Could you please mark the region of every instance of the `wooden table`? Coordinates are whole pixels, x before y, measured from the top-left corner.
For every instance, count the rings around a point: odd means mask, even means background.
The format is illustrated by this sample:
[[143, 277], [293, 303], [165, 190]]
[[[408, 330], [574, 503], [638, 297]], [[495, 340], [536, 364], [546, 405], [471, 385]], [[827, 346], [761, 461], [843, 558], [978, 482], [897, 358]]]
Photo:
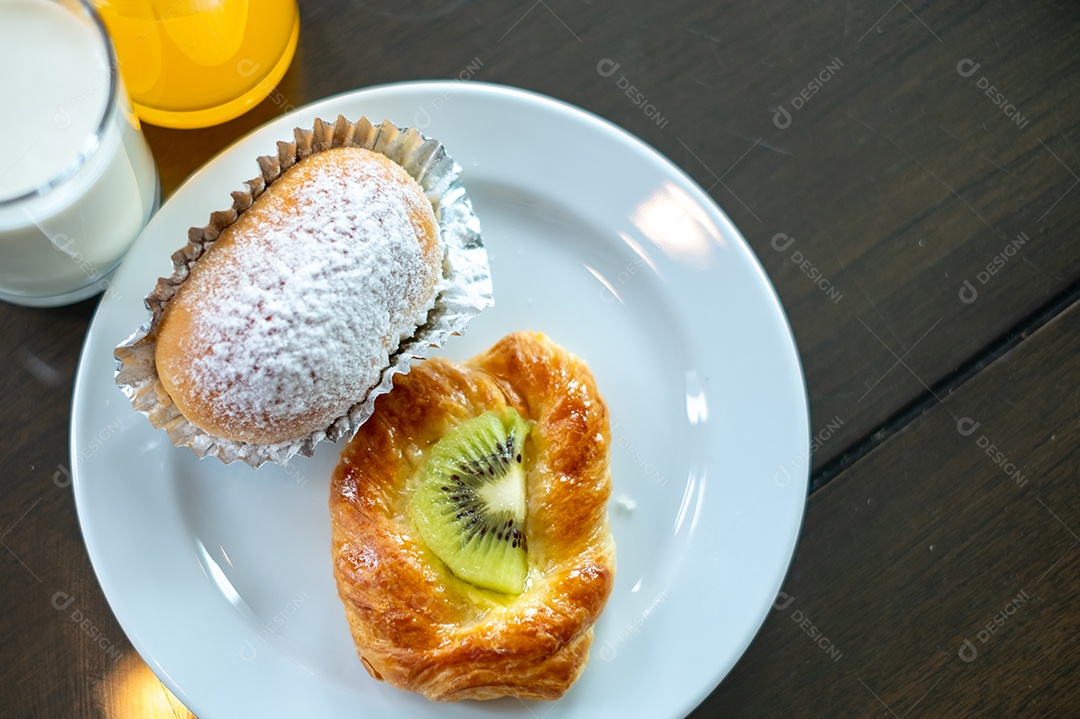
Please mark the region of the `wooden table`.
[[[302, 3], [302, 32], [296, 60], [272, 97], [238, 120], [206, 130], [176, 131], [145, 127], [167, 194], [222, 147], [286, 109], [353, 88], [414, 79], [470, 77], [535, 90], [586, 108], [628, 129], [685, 169], [726, 210], [757, 253], [788, 311], [804, 364], [815, 440], [807, 515], [793, 566], [770, 617], [744, 657], [693, 716], [1066, 716], [1080, 703], [1078, 682], [1080, 475], [1080, 242], [1080, 11], [1072, 4], [890, 2], [594, 3], [547, 0], [509, 4], [486, 0], [403, 4], [310, 0]], [[0, 467], [0, 574], [6, 595], [0, 615], [0, 716], [134, 717], [187, 715], [150, 675], [111, 614], [88, 562], [69, 486], [68, 428], [73, 376], [95, 302], [50, 311], [0, 305]], [[140, 698], [115, 678], [117, 665], [154, 694]], [[59, 591], [79, 610], [54, 608]]]

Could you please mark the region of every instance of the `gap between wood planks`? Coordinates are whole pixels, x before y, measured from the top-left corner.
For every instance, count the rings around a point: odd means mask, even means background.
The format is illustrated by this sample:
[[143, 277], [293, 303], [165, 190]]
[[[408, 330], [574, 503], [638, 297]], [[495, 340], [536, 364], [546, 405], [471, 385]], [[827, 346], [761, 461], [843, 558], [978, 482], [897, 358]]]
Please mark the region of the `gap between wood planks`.
[[1070, 306], [1080, 300], [1080, 279], [1078, 279], [989, 344], [981, 351], [960, 365], [956, 369], [887, 418], [877, 429], [854, 442], [851, 448], [811, 474], [809, 494], [813, 494], [893, 435], [939, 402], [937, 397], [943, 398], [960, 387], [985, 368], [1062, 313]]

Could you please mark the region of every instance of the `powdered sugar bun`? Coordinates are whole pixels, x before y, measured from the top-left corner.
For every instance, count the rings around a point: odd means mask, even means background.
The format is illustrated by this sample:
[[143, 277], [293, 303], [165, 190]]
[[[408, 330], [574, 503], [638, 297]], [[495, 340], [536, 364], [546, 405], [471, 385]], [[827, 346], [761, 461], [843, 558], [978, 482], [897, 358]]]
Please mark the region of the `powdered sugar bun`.
[[340, 115], [333, 124], [316, 118], [311, 129], [295, 128], [293, 142], [278, 141], [276, 154], [257, 157], [260, 174], [232, 194], [232, 208], [212, 213], [209, 224], [189, 230], [187, 244], [172, 255], [173, 273], [160, 279], [145, 299], [150, 318], [116, 349], [117, 384], [134, 406], [177, 445], [189, 447], [198, 457], [214, 456], [225, 462], [241, 460], [256, 468], [267, 461], [286, 463], [296, 454], [310, 456], [318, 442], [350, 437], [372, 413], [377, 396], [391, 391], [394, 377], [465, 329], [471, 318], [492, 304], [490, 272], [478, 222], [461, 180], [462, 170], [438, 141], [385, 121], [376, 126], [364, 117], [352, 123]]
[[383, 156], [362, 148], [342, 147], [311, 155], [285, 171], [221, 236], [197, 264], [166, 309], [157, 333], [156, 363], [162, 384], [183, 415], [202, 430], [231, 440], [262, 443], [283, 442], [325, 428], [377, 384], [392, 351], [422, 323], [433, 302], [441, 272], [442, 248], [432, 207], [421, 188], [400, 166]]

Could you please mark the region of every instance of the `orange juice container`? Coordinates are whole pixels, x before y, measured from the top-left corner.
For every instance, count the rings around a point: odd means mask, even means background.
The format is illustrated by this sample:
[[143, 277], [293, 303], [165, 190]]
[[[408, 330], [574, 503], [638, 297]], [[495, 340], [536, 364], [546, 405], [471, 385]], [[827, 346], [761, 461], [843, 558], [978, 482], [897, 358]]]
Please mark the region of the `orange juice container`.
[[113, 39], [122, 75], [138, 116], [147, 123], [176, 128], [204, 127], [225, 122], [245, 112], [269, 95], [286, 71], [294, 55], [299, 32], [299, 15], [296, 0], [93, 0]]

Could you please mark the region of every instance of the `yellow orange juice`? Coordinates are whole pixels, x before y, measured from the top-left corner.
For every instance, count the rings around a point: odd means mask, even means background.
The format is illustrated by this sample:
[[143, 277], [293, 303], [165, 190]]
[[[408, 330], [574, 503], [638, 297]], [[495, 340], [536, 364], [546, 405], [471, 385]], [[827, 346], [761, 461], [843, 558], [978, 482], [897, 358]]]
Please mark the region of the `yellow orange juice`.
[[224, 122], [245, 112], [266, 97], [282, 77], [293, 57], [299, 32], [299, 19], [296, 0], [93, 0], [113, 39], [122, 75], [138, 116], [149, 123], [170, 127], [202, 127]]

